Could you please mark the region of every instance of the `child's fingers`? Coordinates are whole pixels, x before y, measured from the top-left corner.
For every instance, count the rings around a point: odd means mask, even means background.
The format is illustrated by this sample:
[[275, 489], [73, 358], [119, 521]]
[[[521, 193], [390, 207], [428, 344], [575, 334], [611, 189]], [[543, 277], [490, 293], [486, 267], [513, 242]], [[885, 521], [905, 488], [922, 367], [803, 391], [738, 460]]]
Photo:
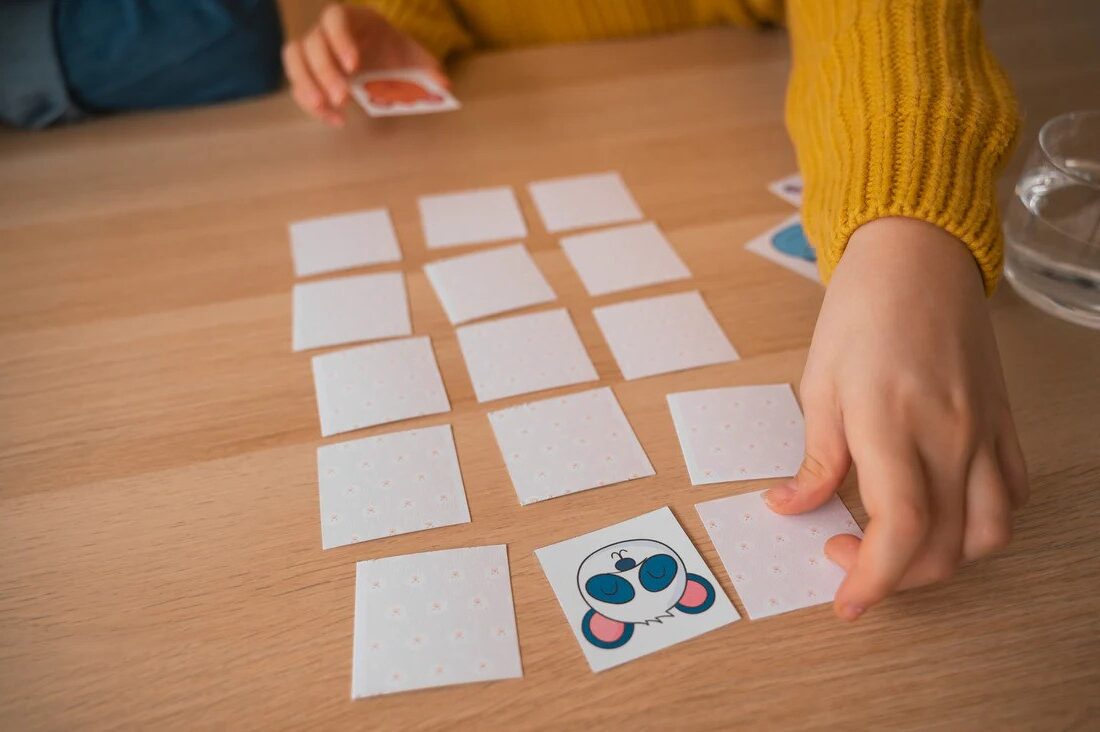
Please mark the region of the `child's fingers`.
[[330, 107], [337, 110], [343, 105], [347, 95], [347, 83], [343, 74], [337, 66], [324, 34], [319, 29], [315, 29], [306, 38], [303, 45], [305, 58], [311, 72], [325, 92]]
[[[970, 457], [961, 455], [948, 458], [939, 452], [924, 452], [923, 466], [928, 485], [930, 522], [924, 545], [907, 573], [908, 586], [917, 586], [945, 581], [955, 574], [963, 553], [964, 533], [967, 510], [966, 488], [968, 483]], [[937, 463], [936, 457], [945, 458], [944, 462]]]
[[966, 494], [966, 524], [963, 551], [965, 559], [974, 560], [999, 551], [1007, 545], [1011, 538], [1012, 510], [1011, 498], [1003, 478], [993, 448], [989, 447], [978, 452], [971, 467]]
[[[846, 534], [841, 534], [834, 536], [827, 540], [824, 549], [825, 554], [828, 559], [839, 566], [847, 573], [852, 572], [857, 562], [861, 544], [861, 540], [857, 536]], [[905, 574], [893, 590], [897, 591], [910, 589], [927, 583], [914, 576], [912, 570]]]
[[[854, 569], [858, 560], [862, 540], [858, 537], [848, 534], [842, 534], [831, 537], [825, 544], [824, 551], [827, 558], [839, 566], [847, 573], [851, 573]], [[928, 584], [920, 578], [910, 568], [894, 588], [894, 591], [901, 591]]]
[[878, 494], [876, 502], [865, 500], [871, 517], [854, 566], [837, 591], [834, 606], [839, 617], [854, 621], [868, 608], [882, 600], [895, 589], [906, 573], [923, 544], [929, 530], [929, 508], [926, 497], [926, 479], [916, 454], [892, 445], [878, 443], [864, 460], [856, 456], [862, 495]]
[[[976, 456], [968, 477], [966, 496], [966, 525], [963, 532], [962, 559], [972, 561], [1002, 549], [1011, 539], [1011, 505], [1010, 498], [999, 474], [991, 450]], [[926, 585], [943, 580], [950, 569], [929, 560], [929, 548], [940, 541], [932, 532], [926, 540], [926, 547], [921, 553], [921, 557], [911, 565], [895, 589], [902, 590]], [[847, 572], [851, 572], [855, 566], [860, 552], [860, 539], [850, 535], [836, 535], [826, 542], [825, 551], [827, 557]], [[945, 518], [939, 514], [938, 522]]]
[[765, 499], [771, 509], [782, 514], [796, 514], [812, 510], [824, 504], [837, 490], [850, 469], [851, 459], [840, 416], [830, 400], [816, 402], [804, 398], [806, 431], [805, 456], [795, 477], [786, 483], [771, 489], [765, 493]]
[[861, 541], [859, 537], [849, 534], [839, 534], [832, 537], [826, 541], [824, 548], [825, 556], [839, 566], [848, 574], [855, 568]]
[[357, 71], [360, 57], [356, 38], [352, 30], [347, 10], [342, 4], [332, 4], [325, 8], [320, 17], [320, 28], [333, 52], [338, 60], [345, 74], [350, 75]]
[[316, 117], [321, 118], [327, 106], [324, 95], [313, 78], [305, 62], [300, 43], [294, 40], [283, 47], [283, 65], [291, 84], [293, 98], [303, 110]]

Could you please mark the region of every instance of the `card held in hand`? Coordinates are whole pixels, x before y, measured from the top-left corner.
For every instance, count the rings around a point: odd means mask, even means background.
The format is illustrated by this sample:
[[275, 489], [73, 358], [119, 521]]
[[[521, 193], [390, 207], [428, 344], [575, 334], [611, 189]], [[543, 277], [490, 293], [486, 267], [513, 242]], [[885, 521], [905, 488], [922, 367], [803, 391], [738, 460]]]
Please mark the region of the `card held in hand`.
[[356, 100], [371, 117], [382, 117], [426, 114], [460, 109], [462, 104], [425, 69], [404, 68], [382, 71], [374, 71], [359, 75], [352, 81], [352, 93]]

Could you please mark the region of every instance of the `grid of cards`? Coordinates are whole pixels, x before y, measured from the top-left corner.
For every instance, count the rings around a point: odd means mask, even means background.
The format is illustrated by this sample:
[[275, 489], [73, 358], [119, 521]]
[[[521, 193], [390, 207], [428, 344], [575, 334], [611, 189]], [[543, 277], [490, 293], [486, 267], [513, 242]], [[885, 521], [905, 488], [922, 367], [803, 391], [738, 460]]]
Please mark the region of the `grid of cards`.
[[[527, 248], [528, 225], [514, 189], [500, 186], [420, 196], [417, 202], [425, 249], [444, 250], [422, 267], [439, 307], [453, 330], [478, 404], [567, 387], [573, 392], [485, 409], [500, 457], [521, 506], [602, 488], [592, 501], [657, 474], [612, 387], [592, 385], [600, 379], [569, 310], [556, 304], [558, 294], [544, 271], [547, 255]], [[339, 348], [311, 356], [317, 407], [323, 437], [447, 413], [451, 405], [430, 337], [415, 330], [403, 271], [331, 274], [401, 262], [401, 248], [388, 209], [377, 208], [291, 223], [290, 236], [295, 275], [314, 278], [293, 285], [293, 351]], [[523, 676], [506, 544], [386, 557], [357, 563], [351, 696], [356, 697]], [[670, 509], [664, 508], [535, 551], [590, 670], [603, 671], [735, 622], [740, 615]], [[319, 446], [316, 457], [322, 549], [330, 549], [472, 522], [452, 425], [412, 425]], [[749, 617], [755, 619], [830, 601], [844, 574], [824, 557], [824, 543], [835, 534], [859, 534], [859, 528], [838, 498], [805, 516], [779, 516], [754, 491], [696, 505], [698, 514]], [[606, 172], [531, 182], [525, 189], [545, 231], [560, 236], [561, 252], [591, 298], [691, 280], [692, 273], [660, 226], [646, 218], [620, 173]], [[790, 477], [799, 466], [804, 448], [803, 416], [789, 384], [762, 384], [667, 394], [668, 410], [692, 485]], [[597, 305], [590, 312], [624, 380], [735, 362], [739, 354], [700, 291], [687, 287], [679, 292]], [[355, 95], [372, 116], [417, 114], [458, 108], [449, 93], [421, 73], [361, 77]], [[789, 254], [775, 247], [768, 232], [764, 256], [806, 274], [781, 259], [801, 253], [786, 233]], [[771, 186], [785, 200], [801, 194], [801, 180], [792, 176]]]

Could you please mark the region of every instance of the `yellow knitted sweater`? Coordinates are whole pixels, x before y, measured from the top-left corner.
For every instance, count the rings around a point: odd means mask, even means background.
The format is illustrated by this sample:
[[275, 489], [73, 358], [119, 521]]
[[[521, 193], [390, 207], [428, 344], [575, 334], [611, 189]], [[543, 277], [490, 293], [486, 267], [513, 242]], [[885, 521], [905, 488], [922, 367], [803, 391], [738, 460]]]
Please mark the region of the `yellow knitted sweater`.
[[1006, 77], [984, 43], [975, 0], [761, 0], [361, 0], [376, 9], [440, 58], [477, 47], [499, 47], [640, 35], [722, 23], [749, 26], [784, 23], [790, 31], [794, 63], [787, 93], [786, 119], [805, 182], [804, 226], [826, 281], [839, 260], [851, 233], [862, 224], [884, 216], [903, 216], [928, 221], [952, 233], [971, 249], [990, 293], [997, 282], [1002, 260], [1002, 241], [994, 189], [995, 178], [1013, 143], [1019, 122], [1014, 97]]

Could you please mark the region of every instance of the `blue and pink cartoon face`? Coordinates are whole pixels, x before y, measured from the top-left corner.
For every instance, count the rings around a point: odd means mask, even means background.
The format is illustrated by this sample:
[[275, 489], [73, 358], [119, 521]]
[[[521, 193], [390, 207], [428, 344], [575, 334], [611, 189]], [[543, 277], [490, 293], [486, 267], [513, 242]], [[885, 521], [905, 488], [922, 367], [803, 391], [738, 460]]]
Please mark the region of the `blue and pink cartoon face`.
[[682, 559], [671, 547], [657, 540], [635, 539], [606, 546], [592, 553], [581, 563], [577, 576], [578, 590], [589, 608], [582, 620], [581, 626], [584, 637], [597, 648], [612, 649], [625, 645], [633, 635], [635, 625], [663, 621], [674, 617], [672, 609], [688, 614], [699, 614], [711, 607], [715, 600], [715, 591], [709, 580], [687, 571]]

